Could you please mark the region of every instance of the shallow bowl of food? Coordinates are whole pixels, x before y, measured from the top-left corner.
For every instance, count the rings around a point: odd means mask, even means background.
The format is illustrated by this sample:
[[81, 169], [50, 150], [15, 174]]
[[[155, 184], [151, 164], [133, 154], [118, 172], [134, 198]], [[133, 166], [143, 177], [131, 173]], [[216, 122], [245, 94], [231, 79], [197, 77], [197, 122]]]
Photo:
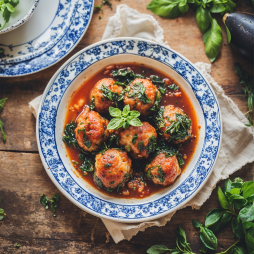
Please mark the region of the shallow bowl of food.
[[33, 14], [40, 0], [28, 0], [22, 1], [24, 0], [17, 1], [19, 0], [13, 0], [8, 3], [8, 4], [12, 5], [5, 8], [10, 12], [10, 16], [8, 22], [6, 22], [6, 20], [3, 16], [1, 12], [0, 14], [0, 25], [1, 23], [0, 30], [0, 34], [3, 34], [12, 31], [27, 22]]
[[117, 38], [96, 43], [80, 51], [65, 63], [51, 79], [44, 92], [38, 114], [37, 123], [37, 139], [40, 155], [46, 171], [53, 182], [65, 196], [80, 208], [94, 215], [116, 221], [130, 223], [155, 219], [177, 210], [193, 198], [207, 181], [218, 156], [222, 134], [220, 111], [216, 97], [209, 83], [197, 68], [188, 60], [174, 50], [147, 40], [128, 38]]

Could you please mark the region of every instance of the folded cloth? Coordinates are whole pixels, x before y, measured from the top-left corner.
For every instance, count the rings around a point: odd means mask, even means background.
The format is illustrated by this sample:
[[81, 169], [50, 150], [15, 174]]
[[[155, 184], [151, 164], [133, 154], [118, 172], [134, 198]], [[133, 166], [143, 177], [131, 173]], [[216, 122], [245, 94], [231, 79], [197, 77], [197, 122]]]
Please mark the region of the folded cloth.
[[[220, 107], [223, 126], [223, 132], [220, 152], [212, 173], [205, 185], [193, 199], [181, 209], [187, 206], [197, 209], [209, 198], [218, 181], [228, 178], [228, 176], [241, 168], [246, 164], [254, 161], [254, 128], [244, 126], [248, 123], [247, 119], [237, 106], [230, 98], [226, 96], [223, 90], [214, 80], [210, 74], [212, 65], [200, 62], [195, 65], [206, 78], [214, 90], [218, 100]], [[150, 15], [142, 14], [136, 10], [132, 9], [125, 5], [117, 5], [116, 14], [110, 18], [106, 28], [102, 39], [118, 37], [133, 37], [151, 40], [160, 44], [167, 45], [164, 41], [163, 29], [159, 25], [157, 21]], [[171, 219], [175, 212], [174, 212], [158, 219], [146, 222], [129, 224], [116, 222], [106, 219], [102, 219], [105, 225], [115, 242], [117, 243], [125, 239], [129, 240], [140, 231], [144, 231], [147, 227], [156, 226], [163, 226]], [[35, 117], [37, 116], [38, 108], [41, 97], [40, 95], [28, 104]]]

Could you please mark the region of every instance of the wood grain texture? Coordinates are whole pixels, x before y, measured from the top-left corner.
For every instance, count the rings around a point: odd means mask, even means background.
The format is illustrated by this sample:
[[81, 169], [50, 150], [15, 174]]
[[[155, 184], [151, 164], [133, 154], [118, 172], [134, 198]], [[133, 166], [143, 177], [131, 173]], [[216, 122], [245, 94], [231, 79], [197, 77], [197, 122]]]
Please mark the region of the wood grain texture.
[[[208, 211], [215, 207], [220, 207], [214, 190], [208, 201], [198, 211], [187, 208], [179, 211], [165, 227], [153, 227], [137, 234], [130, 242], [123, 241], [115, 245], [101, 220], [79, 209], [60, 193], [60, 204], [56, 211], [57, 217], [53, 217], [51, 210], [46, 210], [39, 202], [40, 195], [44, 194], [51, 197], [55, 192], [59, 192], [49, 178], [41, 163], [38, 152], [35, 133], [36, 127], [35, 120], [28, 108], [28, 102], [42, 93], [50, 79], [63, 63], [73, 55], [90, 44], [100, 41], [109, 18], [113, 15], [118, 4], [126, 4], [144, 13], [152, 14], [162, 27], [164, 31], [165, 39], [171, 47], [188, 58], [194, 63], [201, 61], [209, 63], [204, 51], [204, 45], [202, 41], [202, 35], [197, 27], [194, 13], [191, 9], [186, 16], [171, 20], [158, 17], [145, 8], [149, 0], [134, 1], [130, 0], [112, 0], [113, 10], [104, 5], [104, 12], [95, 12], [90, 25], [86, 34], [76, 48], [60, 62], [44, 71], [28, 76], [12, 78], [0, 78], [0, 98], [5, 97], [9, 98], [3, 111], [0, 115], [0, 119], [5, 123], [5, 130], [8, 138], [5, 145], [0, 138], [0, 196], [2, 200], [0, 207], [5, 208], [6, 216], [0, 223], [0, 253], [80, 253], [109, 254], [130, 253], [134, 254], [144, 253], [152, 244], [164, 244], [170, 248], [175, 248], [175, 230], [179, 223], [185, 230], [194, 252], [198, 253], [201, 246], [198, 233], [191, 224], [191, 219], [196, 219], [203, 222]], [[212, 65], [212, 76], [223, 88], [244, 113], [248, 110], [247, 102], [242, 93], [238, 78], [234, 72], [233, 63], [240, 62], [245, 69], [253, 73], [253, 66], [235, 53], [227, 43], [225, 30], [221, 21], [224, 41], [219, 59]], [[217, 235], [219, 239], [219, 247], [218, 252], [224, 250], [234, 242], [230, 228], [228, 227]], [[238, 176], [246, 180], [253, 180], [254, 170], [254, 164], [248, 164], [230, 178]], [[239, 4], [237, 10], [251, 10], [243, 4]], [[101, 4], [101, 0], [95, 0], [95, 5]], [[17, 243], [21, 243], [19, 250], [15, 247]], [[220, 182], [221, 187], [224, 182]]]

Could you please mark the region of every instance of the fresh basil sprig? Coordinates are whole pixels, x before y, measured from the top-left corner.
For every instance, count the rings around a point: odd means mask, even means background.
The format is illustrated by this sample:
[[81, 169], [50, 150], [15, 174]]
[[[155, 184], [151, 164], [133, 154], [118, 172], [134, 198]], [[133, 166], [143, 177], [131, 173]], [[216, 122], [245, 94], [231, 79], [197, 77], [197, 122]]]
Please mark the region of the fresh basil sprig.
[[[5, 134], [3, 129], [4, 125], [4, 124], [0, 119], [0, 129], [2, 134], [2, 138], [4, 143], [6, 142], [6, 134]], [[4, 105], [7, 100], [7, 98], [4, 98], [0, 100], [0, 113], [3, 109]]]
[[[254, 254], [254, 181], [243, 182], [242, 178], [235, 178], [233, 182], [229, 179], [227, 179], [222, 190], [219, 186], [217, 190], [218, 198], [222, 208], [214, 208], [208, 213], [205, 219], [205, 225], [196, 220], [192, 220], [193, 226], [200, 230], [200, 238], [203, 244], [202, 248], [199, 252], [206, 254], [214, 253], [218, 246], [218, 241], [214, 233], [219, 231], [227, 224], [231, 224], [233, 235], [238, 238], [233, 245], [232, 245], [226, 250], [217, 254], [226, 254], [230, 249], [232, 254]], [[177, 233], [176, 248], [172, 250], [163, 245], [155, 245], [148, 249], [147, 253], [151, 254], [164, 253], [169, 251], [173, 254], [188, 253], [192, 253], [184, 232], [179, 226], [180, 230], [178, 229]]]
[[253, 77], [249, 75], [246, 71], [243, 71], [241, 66], [239, 63], [235, 63], [234, 68], [235, 66], [235, 71], [240, 78], [240, 83], [243, 87], [242, 89], [245, 96], [248, 97], [248, 105], [249, 111], [246, 113], [248, 114], [247, 116], [250, 123], [245, 125], [249, 127], [252, 126], [253, 126], [253, 121], [252, 121], [250, 113], [253, 111], [254, 105], [254, 82], [251, 82], [252, 79], [253, 81]]
[[130, 107], [131, 106], [127, 105], [123, 108], [123, 111], [120, 110], [120, 109], [112, 107], [109, 107], [109, 113], [113, 118], [109, 123], [107, 127], [107, 129], [114, 129], [116, 130], [122, 127], [126, 129], [127, 128], [131, 125], [132, 126], [142, 126], [142, 124], [140, 120], [138, 118], [140, 115], [141, 114], [137, 111], [130, 111]]
[[[233, 12], [236, 5], [232, 0], [152, 0], [146, 8], [158, 15], [167, 18], [175, 18], [188, 12], [190, 3], [196, 10], [196, 16], [197, 24], [200, 30], [204, 35], [203, 40], [205, 44], [205, 52], [209, 58], [211, 62], [214, 62], [218, 55], [220, 51], [222, 43], [222, 34], [221, 29], [216, 20], [211, 17], [211, 14], [219, 13], [224, 14], [227, 12]], [[226, 27], [228, 39], [228, 43], [232, 39], [229, 31]], [[245, 0], [250, 1], [252, 0]]]
[[8, 23], [10, 19], [11, 13], [15, 12], [15, 7], [19, 4], [19, 0], [0, 0], [0, 11], [2, 11], [2, 15], [5, 23], [4, 24], [0, 24], [0, 30], [2, 30], [7, 23]]

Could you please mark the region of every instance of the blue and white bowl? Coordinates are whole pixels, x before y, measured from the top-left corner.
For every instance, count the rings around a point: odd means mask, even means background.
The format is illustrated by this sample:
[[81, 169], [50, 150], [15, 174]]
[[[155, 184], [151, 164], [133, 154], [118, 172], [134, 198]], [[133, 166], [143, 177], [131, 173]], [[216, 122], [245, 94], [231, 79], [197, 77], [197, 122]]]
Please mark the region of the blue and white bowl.
[[[116, 221], [130, 223], [151, 220], [161, 217], [178, 209], [192, 199], [204, 185], [212, 171], [218, 156], [222, 135], [222, 126], [219, 106], [215, 95], [207, 80], [191, 62], [175, 51], [150, 41], [130, 38], [117, 38], [96, 43], [80, 51], [67, 61], [55, 74], [47, 86], [43, 95], [37, 120], [37, 140], [41, 158], [46, 171], [53, 182], [65, 196], [80, 208], [94, 215]], [[66, 148], [62, 141], [62, 137], [68, 102], [73, 92], [88, 78], [101, 69], [108, 65], [118, 63], [127, 63], [136, 62], [151, 66], [164, 72], [180, 83], [182, 87], [188, 94], [197, 113], [201, 127], [199, 141], [194, 155], [186, 170], [174, 184], [151, 196], [143, 199], [118, 199], [103, 194], [80, 178], [76, 176], [74, 168], [70, 160], [66, 155]]]
[[[20, 0], [20, 2], [15, 9], [15, 12], [11, 14], [10, 20], [2, 30], [0, 30], [0, 34], [3, 34], [11, 31], [19, 27], [29, 20], [29, 19], [33, 14], [40, 0]], [[2, 19], [0, 23], [2, 24]]]

